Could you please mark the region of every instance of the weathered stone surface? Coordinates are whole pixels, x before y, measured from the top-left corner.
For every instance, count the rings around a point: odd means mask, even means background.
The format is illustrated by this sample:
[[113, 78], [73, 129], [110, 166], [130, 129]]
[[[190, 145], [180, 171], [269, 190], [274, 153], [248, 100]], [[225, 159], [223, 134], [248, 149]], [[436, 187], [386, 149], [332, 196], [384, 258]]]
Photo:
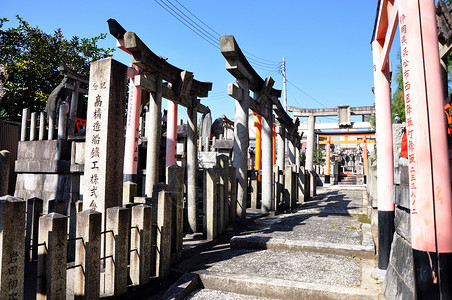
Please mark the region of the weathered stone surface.
[[206, 202], [206, 208], [204, 226], [205, 235], [207, 240], [212, 240], [216, 238], [218, 233], [218, 224], [217, 220], [218, 216], [217, 207], [218, 207], [217, 194], [217, 190], [218, 172], [215, 168], [211, 168], [204, 171], [204, 198]]
[[77, 214], [77, 237], [82, 237], [76, 243], [76, 248], [75, 265], [79, 266], [74, 270], [74, 295], [76, 299], [84, 297], [87, 299], [98, 299], [100, 294], [100, 263], [99, 263], [101, 251], [101, 227], [102, 217], [101, 213], [91, 210], [86, 210]]
[[4, 195], [8, 194], [9, 179], [10, 167], [11, 160], [10, 157], [10, 152], [6, 150], [2, 150], [4, 151], [0, 151], [0, 196], [4, 196]]
[[[66, 160], [70, 160], [71, 146], [71, 142], [64, 140], [44, 140], [42, 141], [22, 141], [18, 143], [18, 149], [17, 160], [20, 161], [24, 160], [29, 161]], [[31, 169], [29, 172], [33, 172]]]
[[137, 184], [133, 182], [128, 181], [123, 183], [123, 194], [122, 205], [124, 206], [130, 203], [134, 202], [134, 198], [137, 196]]
[[393, 187], [392, 194], [393, 192], [392, 200], [393, 198], [393, 203], [406, 209], [410, 209], [410, 201], [409, 186], [407, 185], [394, 185]]
[[386, 296], [389, 299], [414, 299], [414, 272], [413, 267], [414, 265], [411, 245], [395, 232], [391, 250], [390, 260], [383, 288]]
[[105, 260], [105, 294], [111, 296], [115, 295], [119, 296], [127, 291], [127, 286], [128, 272], [124, 272], [127, 268], [129, 255], [129, 242], [130, 214], [128, 209], [120, 207], [107, 208], [106, 236], [105, 257], [111, 257]]
[[167, 177], [169, 189], [172, 199], [172, 218], [171, 231], [172, 245], [171, 243], [172, 252], [176, 254], [177, 259], [180, 259], [182, 256], [183, 238], [183, 192], [184, 186], [183, 181], [184, 173], [184, 169], [176, 165], [172, 165], [167, 168]]
[[404, 125], [402, 124], [392, 124], [393, 140], [393, 153], [394, 167], [398, 167], [399, 165], [398, 163], [401, 151], [401, 145], [403, 133], [402, 128], [403, 130]]
[[[139, 285], [148, 283], [150, 279], [151, 257], [151, 237], [152, 215], [152, 208], [147, 205], [141, 204], [132, 207], [131, 229], [130, 242], [132, 251], [130, 253], [130, 277], [133, 285]], [[152, 263], [153, 266], [156, 263]]]
[[158, 195], [158, 202], [157, 225], [157, 234], [156, 243], [157, 247], [156, 256], [156, 274], [163, 282], [169, 279], [170, 272], [171, 256], [171, 234], [172, 206], [171, 201], [172, 199], [169, 192], [165, 191], [160, 191]]
[[4, 196], [0, 198], [0, 265], [0, 299], [22, 299], [24, 294], [24, 258], [25, 250], [24, 246], [25, 240], [25, 222], [23, 217], [16, 217], [25, 213], [26, 206], [26, 202], [21, 199], [10, 196]]
[[72, 174], [61, 174], [39, 173], [34, 174], [26, 173], [22, 173], [17, 176], [15, 193], [15, 197], [19, 197], [25, 200], [36, 197], [44, 200], [44, 213], [47, 213], [48, 203], [49, 200], [56, 199], [64, 200], [68, 202], [72, 200]]
[[123, 173], [118, 170], [123, 170], [124, 152], [124, 120], [126, 85], [126, 66], [110, 58], [101, 60], [91, 63], [90, 70], [86, 136], [85, 165], [83, 192], [84, 199], [83, 208], [96, 210], [103, 214], [103, 229], [105, 225], [105, 213], [107, 208], [122, 205], [123, 181]]
[[410, 243], [411, 243], [411, 228], [410, 211], [401, 207], [397, 206], [396, 205], [395, 212], [395, 216], [394, 220], [395, 230], [400, 236]]
[[45, 246], [39, 246], [38, 267], [37, 276], [38, 274], [37, 292], [40, 297], [46, 297], [49, 299], [56, 299], [66, 294], [66, 275], [67, 253], [67, 217], [57, 213], [50, 213], [40, 218], [39, 223], [39, 236], [38, 240], [39, 244], [45, 243]]
[[398, 167], [394, 168], [394, 184], [399, 185], [408, 185], [409, 183], [409, 174], [408, 165], [403, 164], [402, 159], [400, 159]]

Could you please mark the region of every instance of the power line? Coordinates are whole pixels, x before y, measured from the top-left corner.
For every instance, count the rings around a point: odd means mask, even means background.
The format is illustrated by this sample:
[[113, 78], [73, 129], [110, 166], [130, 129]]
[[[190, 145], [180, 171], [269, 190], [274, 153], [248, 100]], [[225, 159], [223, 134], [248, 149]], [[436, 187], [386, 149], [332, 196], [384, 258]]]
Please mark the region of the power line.
[[[204, 22], [194, 14], [185, 6], [177, 0], [175, 0], [182, 8], [204, 25], [205, 26], [200, 25], [195, 21], [183, 12], [173, 3], [169, 0], [165, 0], [173, 7], [171, 7], [166, 3], [162, 0], [153, 0], [185, 26], [210, 44], [220, 50], [219, 41], [220, 34]], [[281, 67], [281, 62], [279, 61], [265, 59], [257, 56], [247, 51], [242, 50], [249, 55], [248, 59], [256, 68], [261, 69], [270, 70]], [[207, 27], [211, 32], [204, 28]], [[215, 37], [212, 33], [216, 33]]]
[[[194, 28], [190, 27], [187, 23], [183, 21], [172, 12], [173, 10], [167, 4], [158, 2], [159, 1], [155, 0], [154, 1], [163, 8], [174, 17], [184, 25], [200, 37], [206, 41], [210, 44], [218, 49], [220, 49], [219, 45], [214, 43], [203, 35], [202, 33], [197, 32]], [[163, 6], [164, 5], [166, 6]]]
[[177, 0], [174, 0], [188, 12], [198, 20], [204, 25], [209, 28], [212, 32], [216, 33], [216, 34], [218, 37], [221, 36], [221, 35], [205, 23], [195, 15], [183, 5]]
[[304, 91], [298, 87], [290, 81], [288, 80], [286, 80], [286, 81], [298, 90], [311, 99], [325, 108], [327, 108], [327, 106], [326, 106], [322, 103]]
[[[198, 24], [183, 12], [177, 7], [169, 0], [166, 0], [166, 3], [167, 2], [172, 6], [179, 12], [184, 16], [186, 17], [183, 19], [188, 21], [193, 25], [197, 27], [202, 31], [204, 32], [204, 35], [209, 37], [209, 39], [211, 39], [217, 43], [218, 43], [218, 36], [215, 36], [206, 30], [201, 26]], [[182, 15], [181, 17], [183, 18]]]

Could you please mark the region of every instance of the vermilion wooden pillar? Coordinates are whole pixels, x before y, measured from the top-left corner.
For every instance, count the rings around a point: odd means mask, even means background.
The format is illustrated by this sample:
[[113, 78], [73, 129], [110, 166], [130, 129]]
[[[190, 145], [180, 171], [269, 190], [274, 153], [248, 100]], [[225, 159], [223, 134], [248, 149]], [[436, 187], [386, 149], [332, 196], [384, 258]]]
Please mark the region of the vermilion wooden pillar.
[[404, 85], [407, 131], [407, 143], [408, 147], [412, 242], [415, 274], [415, 286], [417, 299], [452, 299], [452, 222], [451, 187], [448, 152], [447, 147], [446, 125], [444, 121], [442, 85], [438, 47], [435, 5], [433, 0], [399, 0], [399, 28], [401, 43], [402, 64], [404, 77]]
[[330, 166], [331, 152], [330, 147], [331, 149], [331, 137], [329, 136], [327, 137], [326, 152], [326, 158], [325, 177], [325, 183], [328, 184], [330, 183]]
[[141, 69], [139, 67], [132, 64], [128, 71], [128, 77], [130, 77], [129, 92], [126, 127], [126, 134], [125, 147], [124, 160], [123, 181], [125, 182], [129, 181], [137, 183], [137, 181], [138, 144], [140, 110], [141, 106], [141, 97], [142, 93], [141, 89], [136, 87], [134, 83], [134, 76], [139, 74]]
[[[255, 150], [255, 170], [261, 170], [262, 156], [262, 151], [261, 147], [262, 141], [261, 137], [262, 129], [262, 116], [258, 115], [257, 113], [253, 112], [253, 113], [256, 117], [256, 122], [253, 124], [256, 128]], [[260, 179], [260, 176], [257, 177]]]
[[382, 70], [381, 57], [384, 41], [377, 40], [372, 43], [372, 47], [374, 64], [374, 77], [375, 95], [377, 146], [377, 158], [378, 164], [377, 168], [378, 214], [378, 236], [379, 240], [378, 247], [378, 268], [386, 270], [389, 263], [390, 252], [394, 231], [394, 205], [392, 201], [392, 187], [394, 183], [393, 144], [391, 104], [390, 77], [389, 66], [387, 62]]

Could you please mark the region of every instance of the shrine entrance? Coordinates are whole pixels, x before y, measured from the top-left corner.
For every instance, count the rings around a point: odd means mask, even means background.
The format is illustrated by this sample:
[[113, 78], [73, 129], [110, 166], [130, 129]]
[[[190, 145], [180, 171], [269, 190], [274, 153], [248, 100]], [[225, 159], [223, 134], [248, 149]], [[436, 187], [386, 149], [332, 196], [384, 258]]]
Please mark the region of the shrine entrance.
[[337, 131], [316, 131], [319, 141], [319, 145], [325, 145], [326, 157], [325, 159], [324, 172], [318, 172], [319, 176], [325, 184], [337, 184], [350, 185], [365, 184], [367, 180], [368, 164], [367, 165], [369, 151], [368, 144], [375, 144], [375, 130], [368, 130], [364, 131], [355, 131], [351, 132]]

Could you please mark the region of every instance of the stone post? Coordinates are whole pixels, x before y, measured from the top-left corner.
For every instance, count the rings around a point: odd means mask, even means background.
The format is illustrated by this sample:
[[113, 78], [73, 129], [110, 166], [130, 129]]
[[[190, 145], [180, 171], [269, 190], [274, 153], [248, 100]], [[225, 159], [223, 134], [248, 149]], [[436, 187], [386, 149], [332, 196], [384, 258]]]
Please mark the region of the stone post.
[[167, 184], [163, 182], [155, 183], [152, 196], [150, 203], [152, 210], [152, 223], [151, 234], [151, 243], [154, 245], [151, 249], [151, 255], [150, 259], [152, 263], [150, 271], [152, 276], [156, 276], [156, 264], [157, 246], [156, 244], [158, 228], [157, 223], [158, 214], [159, 208], [158, 210], [159, 200], [159, 193], [162, 191], [168, 191], [169, 188]]
[[184, 169], [176, 165], [173, 165], [167, 168], [167, 183], [169, 187], [169, 190], [172, 196], [172, 245], [172, 252], [176, 254], [177, 260], [182, 259], [183, 233], [183, 198], [184, 184], [183, 180], [184, 174]]
[[222, 173], [223, 170], [221, 169], [220, 164], [218, 159], [217, 157], [217, 162], [216, 166], [217, 172], [217, 205], [217, 234], [220, 235], [224, 232], [225, 226], [224, 219], [225, 221], [225, 201], [224, 184], [222, 184], [222, 182], [221, 178], [223, 174]]
[[293, 141], [289, 140], [288, 139], [288, 144], [289, 160], [289, 164], [292, 165], [296, 163], [295, 148]]
[[128, 181], [123, 183], [123, 194], [122, 205], [124, 206], [130, 203], [134, 202], [134, 200], [133, 200], [137, 195], [137, 184], [134, 182]]
[[30, 135], [29, 136], [28, 123], [28, 119], [30, 119], [30, 109], [26, 108], [24, 108], [22, 112], [22, 116], [21, 131], [21, 141], [26, 141], [28, 140]]
[[267, 108], [267, 116], [262, 118], [262, 186], [262, 199], [261, 204], [262, 202], [261, 210], [265, 212], [274, 210], [273, 203], [273, 186], [274, 188], [273, 179], [273, 145], [272, 141], [273, 137], [273, 116], [272, 112], [270, 99], [268, 99], [266, 104]]
[[162, 83], [161, 75], [157, 73], [154, 78], [156, 83], [156, 90], [150, 94], [149, 107], [149, 111], [146, 115], [146, 122], [145, 129], [147, 140], [147, 152], [146, 169], [145, 190], [145, 194], [147, 197], [151, 197], [153, 192], [153, 187], [159, 180], [159, 167], [160, 153], [161, 131], [161, 127], [162, 123], [161, 118]]
[[296, 179], [297, 185], [296, 183], [297, 189], [297, 197], [298, 201], [303, 202], [304, 202], [304, 198], [303, 191], [302, 183], [304, 172], [301, 171], [301, 162], [300, 151], [299, 142], [298, 145], [296, 148], [296, 164], [297, 168], [296, 173]]
[[151, 256], [151, 237], [152, 215], [152, 207], [141, 203], [140, 205], [132, 207], [131, 229], [130, 242], [130, 277], [133, 285], [140, 285], [147, 284], [150, 280]]
[[285, 166], [285, 129], [281, 124], [279, 127], [279, 131], [277, 137], [277, 166], [278, 164], [280, 170], [283, 170]]
[[127, 290], [128, 271], [126, 272], [128, 266], [129, 250], [130, 214], [128, 209], [120, 207], [107, 208], [106, 234], [105, 275], [104, 294], [108, 296], [118, 296], [124, 294]]
[[253, 209], [257, 209], [258, 207], [258, 193], [259, 195], [258, 188], [258, 179], [259, 175], [258, 174], [259, 170], [251, 170], [250, 175], [250, 179], [249, 177], [251, 188], [251, 208]]
[[100, 295], [100, 266], [101, 244], [101, 230], [102, 214], [93, 210], [85, 210], [77, 214], [77, 237], [79, 238], [76, 242], [76, 248], [75, 265], [78, 266], [74, 271], [74, 293], [75, 299], [83, 298], [90, 299], [98, 299]]
[[217, 224], [217, 192], [218, 170], [215, 168], [209, 168], [204, 171], [204, 198], [206, 202], [206, 212], [204, 230], [206, 235], [206, 239], [210, 241], [214, 240], [217, 236], [218, 229]]
[[279, 167], [277, 164], [273, 166], [273, 172], [274, 190], [274, 200], [272, 205], [276, 211], [277, 210], [278, 210], [279, 203], [281, 202], [281, 186], [279, 172]]
[[30, 128], [30, 141], [38, 140], [37, 139], [37, 112], [33, 112], [31, 113]]
[[52, 140], [54, 139], [55, 125], [55, 116], [51, 114], [49, 114], [48, 117], [48, 140]]
[[223, 212], [223, 218], [221, 218], [223, 225], [222, 224], [223, 229], [221, 232], [225, 232], [229, 219], [230, 212], [229, 205], [229, 156], [222, 154], [217, 156], [217, 165], [220, 169], [219, 180], [219, 186], [221, 186], [222, 192], [222, 200]]
[[46, 129], [45, 125], [46, 121], [46, 114], [45, 112], [41, 112], [40, 114], [39, 121], [39, 140], [44, 140], [45, 133]]
[[158, 202], [157, 225], [157, 234], [156, 243], [157, 247], [156, 258], [156, 276], [160, 278], [163, 282], [169, 279], [170, 272], [171, 258], [171, 227], [172, 211], [171, 194], [166, 191], [160, 191], [158, 194]]
[[51, 213], [44, 216], [39, 219], [39, 234], [38, 243], [46, 245], [39, 246], [38, 250], [37, 283], [37, 298], [57, 299], [66, 294], [66, 279], [67, 257], [67, 217], [57, 213]]
[[313, 168], [313, 163], [315, 147], [315, 116], [311, 115], [308, 120], [307, 146], [306, 151], [306, 161], [305, 165], [306, 173], [307, 171], [309, 177], [310, 191], [311, 196], [315, 196], [315, 172]]
[[285, 177], [284, 196], [285, 209], [292, 209], [292, 205], [293, 189], [293, 184], [294, 184], [293, 180], [293, 176], [292, 172], [293, 168], [290, 164], [288, 167], [287, 165], [284, 172]]
[[59, 108], [58, 125], [58, 140], [65, 140], [67, 137], [67, 129], [68, 109], [68, 104], [66, 103], [62, 103]]
[[2, 150], [1, 152], [0, 150], [0, 196], [3, 196], [8, 194], [9, 179], [10, 169], [10, 162], [11, 164], [10, 156], [10, 152], [6, 150]]
[[[27, 208], [26, 225], [25, 244], [27, 248], [33, 245], [38, 243], [39, 222], [39, 218], [43, 211], [43, 200], [38, 198], [31, 198], [27, 200]], [[36, 260], [38, 257], [38, 248], [33, 246], [30, 250], [25, 252], [25, 258], [29, 260]]]
[[236, 171], [234, 167], [229, 167], [229, 176], [228, 180], [229, 182], [230, 200], [229, 204], [230, 214], [229, 212], [230, 217], [230, 221], [231, 223], [235, 223], [237, 215], [236, 213], [237, 207], [237, 186], [236, 175]]
[[241, 101], [235, 101], [234, 133], [233, 160], [233, 165], [236, 169], [237, 189], [237, 216], [242, 220], [246, 220], [247, 189], [248, 154], [249, 140], [248, 121], [249, 99], [249, 83], [247, 79], [238, 79], [237, 82], [241, 92]]
[[101, 60], [91, 63], [90, 74], [90, 84], [88, 100], [85, 160], [83, 210], [92, 209], [102, 213], [102, 228], [105, 228], [105, 217], [107, 208], [121, 205], [123, 194], [123, 173], [122, 175], [124, 156], [124, 123], [126, 76], [127, 67], [111, 58]]
[[24, 258], [25, 250], [24, 246], [25, 242], [25, 223], [23, 218], [17, 216], [24, 216], [26, 202], [21, 199], [10, 196], [5, 196], [0, 198], [0, 282], [0, 299], [23, 299], [24, 295]]
[[197, 172], [198, 168], [197, 159], [196, 135], [197, 125], [197, 111], [196, 107], [188, 107], [187, 110], [187, 121], [188, 125], [187, 140], [187, 204], [188, 222], [190, 231], [195, 232], [197, 231], [197, 196], [196, 192], [197, 182]]
[[298, 186], [297, 188], [298, 183], [297, 176], [298, 178], [298, 173], [297, 171], [298, 169], [296, 165], [292, 165], [292, 188], [291, 195], [290, 208], [291, 210], [295, 209], [295, 208], [297, 201], [297, 196]]
[[80, 91], [80, 81], [76, 80], [74, 83], [74, 89], [71, 96], [71, 100], [70, 104], [69, 115], [68, 134], [74, 134], [76, 126], [75, 126], [77, 114], [79, 97]]

